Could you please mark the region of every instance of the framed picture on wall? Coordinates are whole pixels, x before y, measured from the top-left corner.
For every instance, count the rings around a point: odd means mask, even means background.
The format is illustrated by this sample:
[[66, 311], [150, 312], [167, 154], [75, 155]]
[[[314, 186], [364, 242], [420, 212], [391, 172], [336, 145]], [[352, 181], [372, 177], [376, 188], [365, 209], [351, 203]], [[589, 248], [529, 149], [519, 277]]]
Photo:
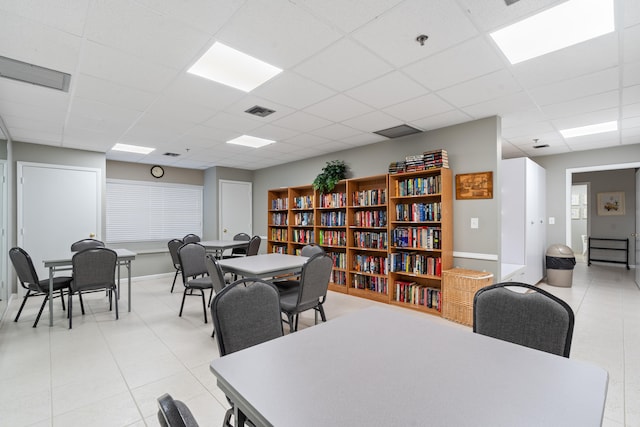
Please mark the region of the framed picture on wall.
[[624, 192], [603, 192], [597, 194], [597, 215], [602, 216], [625, 215], [625, 203]]
[[571, 210], [571, 219], [575, 220], [579, 220], [580, 218], [580, 208], [578, 207], [572, 207]]
[[493, 199], [493, 176], [492, 171], [463, 174], [458, 174], [455, 176], [456, 180], [456, 199], [460, 200], [471, 199]]

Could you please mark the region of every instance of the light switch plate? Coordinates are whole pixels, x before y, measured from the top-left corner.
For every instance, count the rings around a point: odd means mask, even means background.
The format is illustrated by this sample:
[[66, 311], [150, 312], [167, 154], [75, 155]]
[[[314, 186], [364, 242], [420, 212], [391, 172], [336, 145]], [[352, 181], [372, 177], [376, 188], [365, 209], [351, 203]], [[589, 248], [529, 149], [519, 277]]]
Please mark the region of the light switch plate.
[[474, 229], [478, 229], [479, 227], [479, 218], [471, 218], [471, 228]]

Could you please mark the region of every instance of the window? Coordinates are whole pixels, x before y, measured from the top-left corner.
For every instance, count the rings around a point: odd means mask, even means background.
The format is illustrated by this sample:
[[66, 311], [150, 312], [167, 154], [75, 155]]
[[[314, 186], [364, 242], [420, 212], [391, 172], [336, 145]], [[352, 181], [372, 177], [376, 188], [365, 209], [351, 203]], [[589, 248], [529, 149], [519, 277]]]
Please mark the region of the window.
[[119, 242], [156, 241], [165, 241], [174, 238], [180, 238], [189, 233], [202, 235], [202, 220], [203, 186], [156, 183], [108, 179], [106, 183], [106, 241], [110, 243]]

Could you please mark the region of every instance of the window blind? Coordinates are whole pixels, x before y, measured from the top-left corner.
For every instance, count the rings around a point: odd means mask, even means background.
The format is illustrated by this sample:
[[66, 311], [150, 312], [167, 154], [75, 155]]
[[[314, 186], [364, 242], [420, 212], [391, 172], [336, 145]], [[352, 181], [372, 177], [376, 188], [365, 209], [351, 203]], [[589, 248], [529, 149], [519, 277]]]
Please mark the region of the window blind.
[[180, 238], [189, 233], [202, 235], [202, 221], [203, 187], [190, 185], [155, 183], [137, 181], [115, 180], [106, 180], [106, 241], [110, 243], [119, 242], [148, 241], [159, 241]]

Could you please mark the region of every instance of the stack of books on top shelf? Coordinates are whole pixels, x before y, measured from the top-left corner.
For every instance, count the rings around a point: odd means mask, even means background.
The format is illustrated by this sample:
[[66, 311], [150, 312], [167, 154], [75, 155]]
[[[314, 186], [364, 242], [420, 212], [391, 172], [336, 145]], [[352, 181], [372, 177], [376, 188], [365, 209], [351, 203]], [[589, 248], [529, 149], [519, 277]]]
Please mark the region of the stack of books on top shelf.
[[446, 150], [440, 149], [441, 150], [428, 151], [423, 153], [423, 158], [425, 169], [442, 168], [449, 168], [448, 158], [448, 154]]
[[394, 162], [391, 162], [389, 166], [389, 173], [391, 174], [395, 174], [405, 172], [405, 168], [406, 166], [405, 161], [398, 161]]

